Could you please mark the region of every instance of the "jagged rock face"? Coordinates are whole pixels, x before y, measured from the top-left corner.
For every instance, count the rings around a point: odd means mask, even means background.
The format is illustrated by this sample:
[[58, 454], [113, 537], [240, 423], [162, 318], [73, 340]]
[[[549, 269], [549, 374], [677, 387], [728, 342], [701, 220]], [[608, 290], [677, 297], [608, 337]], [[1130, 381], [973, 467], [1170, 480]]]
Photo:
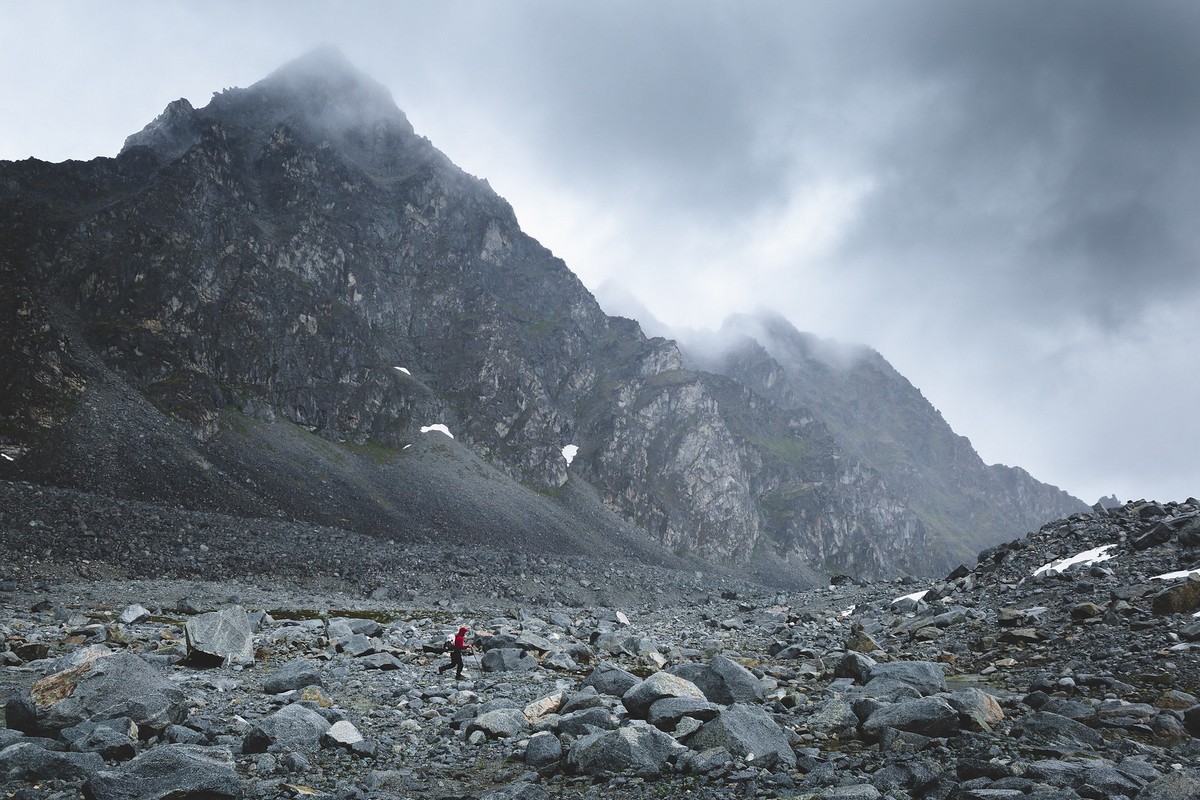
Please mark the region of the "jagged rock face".
[[[469, 442], [506, 455], [537, 482], [554, 486], [566, 478], [559, 452], [566, 426], [558, 392], [585, 392], [596, 376], [589, 364], [576, 376], [569, 367], [606, 333], [607, 319], [565, 266], [520, 232], [510, 208], [482, 183], [458, 171], [425, 141], [416, 137], [398, 109], [384, 107], [369, 87], [338, 94], [345, 77], [317, 80], [308, 94], [292, 88], [309, 75], [303, 70], [219, 96], [199, 113], [180, 101], [128, 143], [121, 157], [99, 169], [83, 164], [75, 177], [105, 203], [95, 213], [75, 201], [79, 223], [33, 244], [28, 263], [75, 291], [91, 337], [103, 353], [163, 408], [193, 423], [199, 436], [210, 435], [231, 386], [240, 402], [260, 400], [291, 421], [336, 438], [369, 437], [397, 447], [417, 426], [443, 421]], [[110, 203], [114, 180], [101, 171], [128, 174], [140, 185], [129, 196]], [[76, 187], [67, 185], [59, 202], [69, 202]]]
[[[865, 577], [944, 570], [948, 557], [903, 494], [888, 488], [870, 460], [843, 452], [825, 424], [798, 407], [763, 399], [771, 393], [743, 376], [761, 395], [728, 379], [688, 370], [674, 342], [647, 340], [634, 322], [606, 316], [566, 265], [521, 231], [511, 208], [486, 183], [463, 173], [414, 130], [384, 90], [329, 53], [318, 51], [247, 89], [223, 91], [201, 110], [181, 99], [128, 141], [118, 158], [52, 165], [31, 161], [0, 165], [0, 271], [13, 292], [4, 292], [5, 366], [19, 392], [0, 399], [0, 437], [12, 453], [41, 445], [39, 470], [16, 475], [71, 484], [46, 436], [97, 405], [80, 401], [86, 374], [115, 374], [168, 416], [185, 423], [200, 447], [172, 461], [212, 473], [203, 444], [229, 433], [229, 413], [294, 424], [334, 441], [375, 442], [397, 452], [435, 422], [513, 477], [547, 493], [569, 480], [563, 445], [580, 446], [572, 474], [593, 484], [606, 504], [674, 552], [814, 579], [817, 572], [847, 572]], [[178, 501], [174, 487], [191, 477], [149, 485], [107, 459], [107, 482], [80, 487]], [[369, 496], [385, 514], [390, 502]], [[236, 474], [226, 483], [251, 484]]]
[[1021, 468], [984, 464], [967, 439], [954, 433], [935, 408], [879, 354], [867, 348], [828, 342], [800, 332], [784, 319], [763, 314], [757, 317], [733, 317], [725, 323], [723, 348], [697, 347], [694, 360], [707, 368], [735, 378], [786, 408], [800, 409], [819, 417], [848, 452], [872, 467], [928, 528], [932, 539], [946, 543], [946, 558], [966, 561], [1003, 531], [1015, 535], [1037, 528], [1043, 521], [1087, 509], [1085, 504], [1055, 487], [1037, 481]]

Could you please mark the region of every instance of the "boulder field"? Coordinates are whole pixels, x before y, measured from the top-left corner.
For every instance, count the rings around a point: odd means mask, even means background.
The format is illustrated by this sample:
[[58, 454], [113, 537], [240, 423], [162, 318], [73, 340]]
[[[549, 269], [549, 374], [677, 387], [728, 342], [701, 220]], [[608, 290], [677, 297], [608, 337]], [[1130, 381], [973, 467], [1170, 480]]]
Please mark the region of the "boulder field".
[[[372, 800], [399, 798], [752, 797], [779, 798], [1200, 798], [1200, 577], [1200, 504], [1135, 503], [1053, 522], [1027, 537], [992, 548], [938, 582], [835, 580], [819, 591], [789, 592], [722, 577], [705, 585], [694, 573], [648, 567], [627, 571], [622, 606], [515, 600], [494, 590], [488, 563], [503, 571], [493, 552], [471, 553], [481, 575], [450, 598], [417, 586], [394, 594], [314, 579], [311, 586], [265, 576], [182, 582], [103, 575], [88, 578], [28, 569], [0, 580], [0, 701], [0, 790], [6, 797], [148, 799], [320, 797]], [[546, 558], [522, 565], [522, 580], [601, 582], [605, 566]], [[441, 672], [444, 640], [462, 623], [474, 644], [463, 680]]]

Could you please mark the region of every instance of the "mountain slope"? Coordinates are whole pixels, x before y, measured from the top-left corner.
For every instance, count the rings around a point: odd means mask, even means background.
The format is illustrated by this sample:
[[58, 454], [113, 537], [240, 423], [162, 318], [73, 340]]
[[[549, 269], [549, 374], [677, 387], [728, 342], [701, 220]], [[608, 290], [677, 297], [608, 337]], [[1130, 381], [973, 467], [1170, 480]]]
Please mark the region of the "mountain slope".
[[[4, 281], [5, 379], [15, 390], [0, 396], [0, 445], [15, 461], [0, 462], [0, 476], [249, 515], [280, 515], [390, 535], [491, 541], [510, 547], [622, 552], [653, 559], [685, 557], [744, 567], [790, 582], [811, 583], [834, 571], [873, 576], [942, 570], [954, 557], [902, 492], [834, 436], [835, 424], [725, 377], [687, 368], [675, 343], [645, 336], [633, 321], [607, 316], [567, 266], [521, 230], [511, 207], [482, 181], [464, 173], [415, 132], [385, 90], [330, 51], [320, 49], [248, 88], [226, 90], [200, 110], [181, 99], [127, 142], [117, 158], [52, 165], [36, 161], [0, 164], [0, 274]], [[444, 425], [456, 438], [430, 450], [433, 424]], [[560, 452], [569, 443], [580, 448], [570, 468]]]
[[901, 494], [938, 540], [945, 541], [958, 559], [968, 563], [980, 549], [994, 542], [997, 530], [1015, 534], [1036, 529], [1046, 520], [1088, 510], [1084, 503], [1055, 487], [1037, 481], [1019, 468], [984, 464], [967, 438], [955, 434], [935, 408], [877, 352], [865, 347], [837, 343], [799, 332], [781, 316], [764, 313], [753, 316], [736, 316], [727, 320], [718, 337], [721, 346], [698, 346], [689, 351], [706, 368], [733, 377], [786, 408], [806, 408], [828, 426], [845, 449], [876, 469], [892, 488]]

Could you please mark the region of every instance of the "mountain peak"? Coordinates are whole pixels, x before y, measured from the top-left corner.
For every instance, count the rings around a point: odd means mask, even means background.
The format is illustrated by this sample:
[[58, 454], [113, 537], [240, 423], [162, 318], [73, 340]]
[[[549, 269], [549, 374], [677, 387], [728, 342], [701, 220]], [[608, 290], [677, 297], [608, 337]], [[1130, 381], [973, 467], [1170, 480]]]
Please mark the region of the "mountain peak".
[[139, 132], [127, 138], [123, 150], [139, 145], [148, 146], [168, 161], [175, 159], [198, 141], [202, 128], [213, 123], [268, 132], [281, 123], [306, 127], [322, 137], [340, 138], [350, 131], [367, 129], [386, 130], [403, 138], [414, 134], [412, 127], [387, 88], [356, 68], [339, 49], [331, 45], [322, 45], [289, 62], [247, 88], [232, 88], [216, 94], [208, 106], [198, 110], [184, 99], [173, 101], [161, 115]]
[[325, 43], [274, 70], [256, 85], [293, 87], [299, 89], [341, 88], [362, 91], [381, 92], [391, 98], [386, 89], [355, 67], [339, 48]]
[[[328, 131], [334, 131], [381, 122], [397, 123], [410, 134], [413, 130], [387, 88], [356, 68], [339, 49], [331, 45], [322, 45], [284, 65], [247, 89], [247, 97], [267, 97], [290, 112], [297, 112], [309, 121]], [[229, 95], [218, 95], [212, 106], [219, 108], [226, 102], [240, 104], [241, 98], [224, 99]]]

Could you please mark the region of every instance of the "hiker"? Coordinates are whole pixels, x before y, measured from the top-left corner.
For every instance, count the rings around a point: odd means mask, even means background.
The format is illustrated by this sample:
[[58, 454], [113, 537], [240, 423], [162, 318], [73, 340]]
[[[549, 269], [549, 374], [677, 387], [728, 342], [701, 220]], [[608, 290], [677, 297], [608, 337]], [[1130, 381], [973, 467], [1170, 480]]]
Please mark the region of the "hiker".
[[471, 647], [466, 642], [466, 635], [469, 629], [464, 626], [459, 629], [453, 640], [453, 643], [447, 642], [447, 647], [450, 653], [450, 663], [440, 666], [438, 670], [439, 674], [444, 672], [452, 667], [456, 668], [456, 678], [461, 679], [463, 675], [464, 664], [463, 659], [464, 652], [471, 652]]

